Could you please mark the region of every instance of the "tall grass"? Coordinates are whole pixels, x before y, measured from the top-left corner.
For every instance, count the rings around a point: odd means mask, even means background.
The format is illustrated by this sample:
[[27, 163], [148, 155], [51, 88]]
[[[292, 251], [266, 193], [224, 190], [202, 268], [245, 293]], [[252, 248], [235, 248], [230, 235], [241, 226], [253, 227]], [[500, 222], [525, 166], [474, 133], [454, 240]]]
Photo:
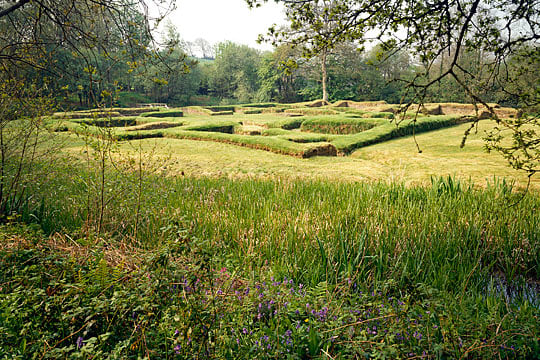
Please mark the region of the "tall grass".
[[[149, 249], [162, 242], [171, 224], [187, 230], [190, 236], [207, 240], [210, 249], [221, 265], [236, 269], [245, 277], [255, 277], [268, 272], [311, 284], [323, 282], [336, 283], [346, 278], [353, 278], [364, 285], [393, 278], [404, 289], [423, 282], [438, 289], [458, 294], [481, 293], [490, 274], [503, 273], [509, 278], [521, 276], [538, 279], [540, 275], [539, 217], [540, 199], [537, 194], [531, 193], [513, 207], [507, 206], [520, 196], [510, 192], [506, 184], [495, 184], [486, 190], [476, 190], [451, 178], [434, 180], [432, 187], [406, 187], [400, 184], [374, 184], [250, 180], [171, 178], [151, 176], [143, 184], [142, 207], [136, 240]], [[82, 228], [86, 219], [87, 177], [70, 170], [59, 176], [28, 203], [23, 215], [26, 219], [39, 221], [44, 229], [50, 232], [61, 230], [75, 231]], [[114, 235], [128, 237], [133, 233], [134, 220], [133, 205], [136, 201], [135, 178], [114, 176], [107, 185], [111, 192], [118, 192], [107, 205], [104, 228]]]

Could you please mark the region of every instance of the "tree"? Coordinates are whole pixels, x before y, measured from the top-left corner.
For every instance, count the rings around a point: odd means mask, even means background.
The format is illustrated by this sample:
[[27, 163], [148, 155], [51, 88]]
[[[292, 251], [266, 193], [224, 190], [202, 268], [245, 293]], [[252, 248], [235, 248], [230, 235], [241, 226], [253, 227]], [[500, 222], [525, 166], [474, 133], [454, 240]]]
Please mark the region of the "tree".
[[[524, 170], [531, 176], [540, 170], [540, 124], [537, 107], [540, 103], [540, 83], [526, 84], [518, 80], [540, 64], [540, 2], [536, 0], [530, 1], [498, 0], [334, 0], [331, 7], [326, 5], [324, 12], [333, 25], [325, 41], [311, 41], [312, 46], [306, 50], [313, 54], [322, 54], [342, 41], [354, 41], [365, 43], [370, 38], [379, 40], [385, 51], [392, 52], [407, 48], [424, 69], [407, 82], [406, 95], [411, 100], [404, 104], [405, 109], [414, 102], [423, 102], [429, 90], [445, 79], [452, 78], [474, 103], [482, 104], [490, 111], [497, 124], [496, 132], [489, 137], [488, 149], [500, 151], [515, 168]], [[320, 0], [274, 0], [282, 3], [289, 9], [288, 16], [294, 28], [321, 27], [321, 20], [317, 15], [320, 8]], [[501, 91], [519, 99], [525, 114], [518, 119], [507, 120], [498, 118], [493, 107], [488, 103], [482, 90], [495, 85], [502, 87]], [[480, 53], [482, 57], [475, 72], [469, 71], [464, 63], [468, 58], [463, 55], [472, 49]], [[246, 0], [250, 6], [259, 6], [267, 0]], [[437, 65], [440, 71], [437, 76], [430, 76]], [[518, 66], [518, 70], [511, 70], [508, 61]], [[309, 41], [311, 35], [306, 33], [301, 40]], [[270, 34], [276, 33], [272, 27]], [[503, 139], [510, 140], [506, 144]]]
[[202, 38], [198, 38], [194, 40], [194, 44], [199, 51], [199, 52], [203, 59], [214, 59], [215, 57], [215, 51], [213, 46], [206, 40]]
[[182, 39], [177, 29], [172, 23], [168, 22], [165, 28], [165, 32], [163, 40], [165, 46], [157, 52], [161, 60], [145, 69], [146, 76], [140, 77], [135, 81], [143, 88], [146, 95], [150, 96], [154, 102], [158, 102], [185, 106], [189, 104], [189, 100], [192, 96], [197, 94], [201, 76], [198, 66], [198, 62], [186, 54], [186, 44]]
[[[273, 42], [274, 45], [285, 44], [289, 44], [294, 47], [301, 46], [305, 56], [309, 58], [314, 56], [320, 61], [322, 92], [322, 99], [328, 102], [328, 58], [332, 51], [339, 42], [334, 33], [336, 28], [340, 25], [336, 22], [337, 18], [333, 15], [337, 10], [338, 2], [333, 0], [318, 0], [311, 2], [309, 7], [304, 6], [306, 2], [300, 1], [283, 1], [286, 7], [286, 14], [288, 19], [291, 23], [290, 28], [287, 27], [277, 31], [273, 27], [269, 33], [270, 37], [265, 40]], [[310, 22], [301, 21], [297, 21], [296, 15], [305, 11], [309, 13]]]
[[260, 52], [245, 45], [239, 45], [229, 41], [216, 45], [216, 58], [212, 65], [213, 73], [210, 79], [210, 87], [212, 92], [221, 98], [234, 98], [242, 102], [248, 102], [253, 100], [254, 95], [258, 90], [258, 77], [257, 72], [261, 58]]
[[272, 52], [265, 53], [258, 70], [258, 74], [260, 86], [259, 91], [257, 96], [259, 101], [275, 101], [283, 103], [289, 103], [298, 102], [303, 100], [299, 94], [304, 86], [306, 82], [301, 70], [298, 66], [298, 60], [301, 54], [298, 50], [286, 45], [281, 45]]
[[[161, 14], [152, 19], [148, 14], [147, 4], [143, 1], [107, 0], [18, 0], [0, 2], [0, 221], [13, 212], [17, 212], [31, 197], [29, 186], [39, 187], [51, 172], [47, 167], [59, 154], [45, 127], [44, 115], [50, 114], [57, 105], [58, 98], [69, 94], [70, 88], [78, 93], [81, 106], [84, 98], [95, 106], [112, 105], [114, 89], [121, 87], [119, 73], [141, 68], [142, 64], [156, 58], [156, 53], [151, 31], [153, 26], [161, 19]], [[163, 10], [160, 4], [156, 9]]]
[[[153, 0], [149, 3], [144, 0], [127, 1], [123, 0], [68, 0], [52, 1], [19, 0], [14, 2], [3, 2], [4, 7], [0, 12], [0, 59], [3, 72], [42, 85], [48, 81], [47, 87], [51, 93], [58, 93], [61, 88], [78, 92], [82, 103], [83, 96], [95, 106], [106, 93], [111, 94], [118, 88], [130, 88], [132, 75], [143, 73], [145, 64], [159, 62], [156, 50], [159, 46], [152, 37], [152, 31], [173, 6], [166, 7], [169, 3]], [[156, 15], [149, 15], [149, 6]]]

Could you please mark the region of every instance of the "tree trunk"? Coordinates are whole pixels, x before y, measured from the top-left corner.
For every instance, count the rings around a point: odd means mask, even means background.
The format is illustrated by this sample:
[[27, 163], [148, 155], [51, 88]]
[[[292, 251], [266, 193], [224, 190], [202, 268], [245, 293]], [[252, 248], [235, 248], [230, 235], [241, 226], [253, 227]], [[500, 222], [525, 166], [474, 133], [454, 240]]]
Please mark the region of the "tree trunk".
[[327, 82], [328, 75], [327, 74], [327, 68], [326, 64], [327, 56], [327, 52], [328, 51], [324, 50], [321, 54], [321, 60], [322, 80], [323, 100], [328, 102]]

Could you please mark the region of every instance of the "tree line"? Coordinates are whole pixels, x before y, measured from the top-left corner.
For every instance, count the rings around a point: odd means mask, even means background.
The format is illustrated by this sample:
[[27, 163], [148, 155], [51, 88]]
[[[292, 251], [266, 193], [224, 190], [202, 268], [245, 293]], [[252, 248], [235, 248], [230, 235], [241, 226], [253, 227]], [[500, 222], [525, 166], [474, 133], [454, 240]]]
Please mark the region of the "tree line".
[[[540, 143], [538, 139], [540, 99], [540, 7], [537, 1], [489, 0], [445, 0], [425, 1], [389, 0], [273, 0], [284, 4], [289, 25], [282, 29], [271, 28], [265, 39], [276, 45], [273, 52], [261, 52], [243, 45], [225, 42], [210, 50], [205, 42], [191, 44], [183, 42], [174, 26], [167, 26], [162, 41], [155, 40], [154, 31], [174, 4], [157, 0], [90, 0], [17, 0], [0, 4], [0, 82], [5, 85], [2, 95], [5, 99], [4, 118], [8, 121], [26, 112], [32, 115], [33, 107], [16, 105], [18, 100], [43, 97], [54, 98], [55, 106], [86, 107], [128, 105], [144, 102], [163, 102], [173, 105], [258, 102], [265, 101], [291, 102], [321, 98], [325, 99], [380, 100], [408, 105], [420, 102], [480, 102], [492, 110], [490, 103], [520, 107], [524, 115], [516, 120], [497, 119], [497, 126], [488, 138], [488, 148], [502, 153], [514, 167], [528, 172], [530, 176], [539, 171]], [[203, 53], [201, 60], [193, 56], [193, 46], [198, 46]], [[250, 6], [259, 6], [267, 0], [245, 0]], [[502, 142], [503, 138], [510, 139], [510, 146]]]
[[[29, 1], [14, 8], [7, 8], [0, 19], [2, 75], [11, 78], [15, 77], [27, 84], [35, 84], [44, 91], [54, 94], [59, 104], [71, 108], [93, 107], [97, 104], [128, 106], [143, 102], [164, 103], [174, 106], [260, 102], [274, 101], [288, 103], [324, 98], [330, 101], [343, 100], [369, 101], [384, 100], [390, 103], [405, 103], [418, 97], [409, 84], [433, 82], [424, 92], [423, 101], [442, 102], [470, 102], [474, 100], [471, 93], [463, 90], [463, 82], [475, 87], [473, 92], [485, 101], [512, 106], [522, 106], [522, 87], [533, 89], [539, 81], [540, 71], [528, 71], [527, 76], [512, 76], [493, 82], [492, 73], [484, 70], [497, 54], [472, 44], [449, 47], [429, 61], [412, 46], [393, 47], [384, 42], [368, 45], [351, 37], [335, 39], [334, 35], [339, 28], [342, 16], [338, 2], [317, 3], [310, 9], [310, 19], [297, 19], [302, 10], [290, 5], [287, 14], [290, 24], [286, 29], [274, 30], [273, 36], [265, 39], [274, 43], [274, 50], [265, 52], [231, 42], [223, 42], [213, 46], [202, 38], [191, 42], [183, 41], [174, 25], [167, 23], [159, 42], [153, 34], [161, 17], [151, 18], [136, 1], [128, 5], [122, 2], [108, 4], [98, 1], [67, 1], [55, 3]], [[514, 53], [498, 66], [499, 73], [515, 74], [523, 70], [527, 57], [520, 53]], [[454, 62], [459, 64], [458, 72], [476, 75], [459, 77], [439, 76]], [[521, 88], [519, 93], [508, 91], [512, 86]], [[531, 51], [525, 47], [521, 53]]]
[[[63, 95], [73, 107], [92, 106], [92, 96], [100, 96], [104, 90], [111, 95], [111, 103], [128, 107], [143, 102], [164, 103], [174, 106], [227, 104], [275, 101], [285, 103], [297, 102], [323, 98], [326, 92], [328, 101], [346, 100], [365, 101], [384, 100], [390, 103], [404, 103], [414, 98], [406, 85], [416, 77], [436, 78], [452, 55], [441, 56], [438, 64], [433, 64], [427, 69], [409, 49], [390, 50], [381, 45], [375, 45], [366, 50], [351, 42], [344, 42], [325, 52], [323, 61], [321, 56], [306, 57], [301, 48], [285, 43], [277, 45], [273, 51], [261, 51], [248, 46], [228, 41], [216, 44], [210, 51], [209, 44], [199, 39], [202, 44], [206, 44], [204, 57], [194, 57], [193, 43], [184, 42], [173, 24], [168, 24], [160, 47], [156, 49], [154, 57], [160, 61], [149, 62], [144, 58], [148, 55], [141, 52], [139, 58], [131, 56], [129, 60], [113, 62], [103, 55], [94, 71], [94, 76], [91, 80], [98, 84], [91, 90], [90, 78], [84, 62], [71, 52], [58, 52], [58, 60], [70, 64], [71, 72], [83, 75], [78, 77], [66, 77], [57, 81]], [[474, 101], [454, 78], [447, 77], [440, 79], [426, 91], [424, 102], [456, 102], [465, 103]], [[504, 84], [494, 82], [479, 90], [486, 101], [509, 106], [520, 106], [520, 99], [505, 91]], [[480, 73], [485, 54], [472, 48], [460, 53], [460, 61], [465, 71]], [[522, 79], [531, 83], [531, 87], [540, 80], [540, 73], [536, 73], [532, 78]], [[518, 71], [511, 58], [504, 71]], [[323, 62], [325, 66], [324, 74], [320, 69]], [[118, 59], [122, 54], [115, 54]]]

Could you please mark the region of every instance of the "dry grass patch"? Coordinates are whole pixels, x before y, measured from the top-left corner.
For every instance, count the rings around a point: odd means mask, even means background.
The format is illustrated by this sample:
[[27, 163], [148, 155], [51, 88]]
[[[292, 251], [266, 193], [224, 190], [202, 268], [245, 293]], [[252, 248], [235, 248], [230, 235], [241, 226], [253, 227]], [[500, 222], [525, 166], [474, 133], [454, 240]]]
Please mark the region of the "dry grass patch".
[[306, 105], [309, 107], [320, 107], [329, 105], [331, 104], [327, 101], [323, 100], [316, 100]]
[[[477, 116], [481, 119], [487, 119], [492, 117], [492, 116], [488, 109], [483, 104], [477, 104], [477, 108], [472, 104], [450, 103], [428, 103], [423, 106], [422, 113], [433, 115], [452, 115]], [[518, 110], [513, 108], [503, 107], [497, 104], [487, 104], [492, 107], [496, 115], [500, 118], [514, 118], [518, 116]]]
[[[17, 231], [10, 233], [0, 241], [0, 251], [11, 251], [19, 249], [31, 249], [36, 248], [44, 251], [51, 250], [68, 258], [73, 259], [79, 264], [82, 265], [93, 262], [98, 254], [107, 264], [110, 268], [120, 267], [129, 271], [138, 269], [143, 261], [143, 251], [139, 248], [129, 244], [127, 241], [112, 241], [109, 239], [101, 237], [95, 238], [85, 238], [84, 241], [75, 240], [67, 234], [55, 233], [47, 237], [41, 235], [26, 233], [21, 233]], [[16, 225], [4, 225], [10, 227], [18, 225]]]
[[258, 125], [246, 125], [248, 124], [237, 127], [235, 130], [236, 135], [237, 134], [246, 135], [261, 135], [262, 131], [266, 128], [264, 126]]
[[325, 143], [325, 144], [318, 145], [314, 147], [310, 148], [303, 153], [302, 157], [304, 158], [308, 158], [316, 156], [337, 156], [337, 150], [335, 146], [329, 143]]

